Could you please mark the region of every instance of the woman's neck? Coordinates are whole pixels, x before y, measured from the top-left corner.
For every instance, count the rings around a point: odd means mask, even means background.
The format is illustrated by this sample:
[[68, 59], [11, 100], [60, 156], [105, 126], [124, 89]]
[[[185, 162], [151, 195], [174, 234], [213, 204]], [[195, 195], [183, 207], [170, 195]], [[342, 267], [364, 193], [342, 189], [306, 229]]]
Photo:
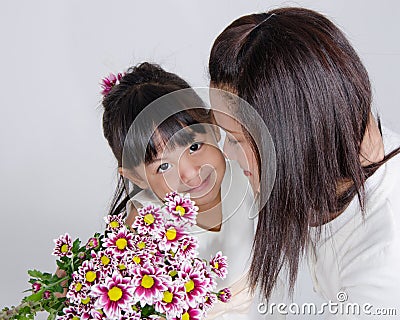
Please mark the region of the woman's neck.
[[[377, 122], [371, 112], [363, 139], [360, 146], [360, 162], [363, 167], [370, 165], [374, 163], [382, 161], [385, 155], [384, 152], [384, 146], [383, 141], [379, 127]], [[353, 181], [350, 179], [344, 179], [337, 182], [337, 196], [343, 194], [353, 186]], [[342, 210], [338, 212], [331, 213], [328, 219], [321, 224], [327, 223], [333, 220], [340, 215], [346, 210], [347, 206]], [[310, 226], [314, 227], [319, 225], [315, 222], [311, 222]]]
[[384, 146], [383, 141], [379, 127], [377, 122], [371, 112], [368, 122], [364, 136], [363, 140], [360, 146], [360, 161], [362, 166], [364, 167], [374, 163], [379, 162], [385, 157], [384, 150]]

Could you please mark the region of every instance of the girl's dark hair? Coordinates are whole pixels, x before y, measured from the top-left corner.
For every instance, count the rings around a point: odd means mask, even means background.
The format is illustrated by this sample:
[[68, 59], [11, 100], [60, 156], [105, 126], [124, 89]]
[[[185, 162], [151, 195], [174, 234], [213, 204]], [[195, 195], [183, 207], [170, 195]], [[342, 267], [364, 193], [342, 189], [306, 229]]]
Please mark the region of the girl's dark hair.
[[[102, 103], [104, 108], [103, 119], [103, 132], [120, 167], [131, 169], [141, 163], [148, 163], [155, 159], [160, 151], [160, 145], [168, 144], [173, 147], [175, 145], [184, 146], [193, 142], [193, 132], [205, 133], [203, 123], [213, 123], [212, 115], [206, 108], [202, 101], [190, 87], [188, 83], [175, 74], [167, 72], [157, 65], [145, 62], [128, 69], [126, 73], [104, 98]], [[131, 196], [141, 190], [136, 185], [132, 191], [127, 190], [128, 181], [120, 176], [110, 209], [109, 214], [126, 213], [126, 205]], [[170, 94], [177, 91], [182, 91], [178, 94]], [[190, 130], [181, 130], [189, 126]]]
[[[310, 225], [320, 226], [344, 210], [357, 194], [363, 215], [365, 211], [364, 182], [379, 166], [398, 153], [398, 149], [385, 156], [381, 162], [362, 168], [360, 161], [360, 147], [371, 111], [371, 89], [367, 72], [355, 51], [342, 32], [330, 20], [318, 13], [304, 8], [280, 8], [265, 13], [246, 15], [234, 21], [215, 40], [210, 54], [209, 69], [211, 84], [215, 87], [231, 91], [246, 101], [259, 113], [269, 130], [276, 149], [276, 180], [266, 205], [261, 209], [255, 238], [249, 280], [253, 290], [259, 285], [263, 296], [268, 299], [273, 289], [280, 271], [283, 267], [287, 268], [289, 277], [289, 290], [292, 294], [300, 262], [310, 240]], [[337, 194], [338, 181], [351, 181], [351, 187], [341, 194]], [[262, 178], [265, 168], [259, 169], [261, 180], [261, 193], [265, 189]], [[242, 110], [236, 110], [240, 120]]]

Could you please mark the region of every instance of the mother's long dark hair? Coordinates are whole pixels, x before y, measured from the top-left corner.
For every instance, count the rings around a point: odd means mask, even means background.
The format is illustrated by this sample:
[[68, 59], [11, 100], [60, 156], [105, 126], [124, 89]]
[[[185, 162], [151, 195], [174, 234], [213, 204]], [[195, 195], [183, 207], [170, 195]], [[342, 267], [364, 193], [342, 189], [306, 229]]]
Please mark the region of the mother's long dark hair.
[[[276, 179], [268, 203], [261, 209], [253, 248], [253, 256], [249, 279], [253, 289], [259, 284], [265, 297], [269, 298], [281, 268], [287, 266], [291, 293], [297, 276], [299, 262], [310, 240], [310, 225], [321, 226], [344, 209], [357, 194], [363, 213], [365, 198], [363, 186], [365, 181], [377, 168], [394, 154], [387, 155], [382, 162], [363, 168], [360, 162], [360, 144], [363, 139], [370, 114], [372, 96], [368, 74], [358, 56], [342, 32], [329, 20], [317, 12], [300, 8], [280, 8], [269, 12], [244, 16], [231, 23], [216, 39], [211, 51], [209, 69], [212, 86], [230, 90], [253, 106], [265, 121], [274, 142], [276, 151]], [[345, 192], [337, 193], [339, 181], [347, 182], [350, 186]]]

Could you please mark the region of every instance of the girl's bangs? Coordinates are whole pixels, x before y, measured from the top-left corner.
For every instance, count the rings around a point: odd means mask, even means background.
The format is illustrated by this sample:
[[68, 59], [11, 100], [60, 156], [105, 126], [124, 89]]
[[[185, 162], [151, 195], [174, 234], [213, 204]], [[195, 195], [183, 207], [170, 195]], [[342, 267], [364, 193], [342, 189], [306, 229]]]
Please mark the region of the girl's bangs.
[[200, 123], [185, 111], [182, 111], [168, 118], [158, 126], [151, 136], [147, 145], [145, 155], [144, 162], [147, 163], [151, 162], [155, 159], [166, 149], [173, 149], [177, 147], [183, 147], [192, 144], [195, 140], [195, 133], [204, 134], [207, 132], [204, 125], [209, 123]]

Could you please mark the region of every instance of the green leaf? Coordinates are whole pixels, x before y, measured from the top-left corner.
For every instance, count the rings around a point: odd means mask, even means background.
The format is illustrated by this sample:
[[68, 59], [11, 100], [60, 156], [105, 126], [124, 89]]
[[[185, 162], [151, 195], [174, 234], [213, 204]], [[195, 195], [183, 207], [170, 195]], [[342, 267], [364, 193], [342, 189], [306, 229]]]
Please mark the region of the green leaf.
[[151, 315], [155, 313], [155, 310], [153, 306], [149, 305], [146, 304], [142, 309], [141, 311], [141, 315], [145, 317], [149, 317], [147, 316]]
[[59, 260], [57, 260], [56, 263], [58, 267], [59, 268], [63, 270], [66, 270], [67, 268], [67, 266], [68, 264]]
[[42, 297], [43, 290], [40, 291], [31, 295], [27, 297], [26, 296], [26, 301], [39, 301], [43, 298]]
[[43, 274], [38, 270], [28, 270], [28, 274], [32, 277], [37, 278], [41, 278]]
[[75, 253], [76, 253], [80, 250], [79, 249], [81, 243], [80, 239], [76, 239], [73, 243], [72, 251]]
[[54, 292], [63, 293], [64, 289], [59, 283], [58, 285], [54, 286], [52, 290]]

